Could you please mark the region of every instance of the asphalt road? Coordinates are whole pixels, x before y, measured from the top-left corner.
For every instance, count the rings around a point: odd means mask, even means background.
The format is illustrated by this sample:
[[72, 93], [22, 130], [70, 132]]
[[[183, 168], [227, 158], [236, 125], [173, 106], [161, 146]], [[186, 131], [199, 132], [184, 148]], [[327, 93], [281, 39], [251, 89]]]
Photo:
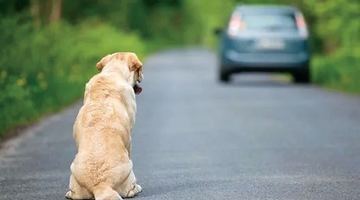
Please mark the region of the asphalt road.
[[[136, 176], [144, 191], [134, 199], [144, 200], [183, 199], [193, 200], [230, 199], [243, 200], [272, 200], [283, 199], [296, 200], [360, 200], [360, 98], [329, 91], [312, 86], [296, 85], [286, 82], [275, 81], [265, 75], [251, 75], [237, 76], [231, 85], [219, 84], [216, 80], [216, 58], [213, 53], [200, 49], [188, 49], [163, 52], [149, 58], [145, 63], [145, 79], [143, 83], [143, 92], [138, 98], [138, 115], [133, 141], [133, 158]], [[0, 153], [0, 200], [18, 200], [63, 199], [68, 186], [69, 166], [75, 152], [71, 131], [73, 122], [80, 105], [77, 104], [29, 129], [24, 134], [4, 144]]]

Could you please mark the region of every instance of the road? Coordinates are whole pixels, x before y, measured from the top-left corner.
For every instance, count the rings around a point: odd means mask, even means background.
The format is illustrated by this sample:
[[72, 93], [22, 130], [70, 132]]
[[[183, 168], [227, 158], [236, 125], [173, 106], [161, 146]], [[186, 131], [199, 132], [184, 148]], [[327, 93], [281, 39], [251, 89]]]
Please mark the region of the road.
[[[360, 198], [360, 98], [326, 90], [313, 86], [297, 85], [281, 81], [276, 81], [266, 75], [247, 75], [235, 77], [233, 83], [228, 85], [220, 84], [216, 81], [216, 58], [213, 53], [202, 49], [171, 50], [151, 56], [145, 63], [145, 78], [143, 84], [143, 93], [137, 97], [138, 105], [137, 123], [134, 131], [133, 146], [133, 157], [135, 173], [144, 190], [135, 200], [161, 200], [165, 199], [198, 200], [226, 199], [243, 200], [310, 200], [355, 200]], [[74, 143], [71, 135], [72, 125], [80, 104], [77, 104], [60, 113], [46, 119], [16, 138], [5, 143], [0, 153], [0, 200], [18, 200], [63, 199], [68, 186], [69, 166], [75, 153]]]

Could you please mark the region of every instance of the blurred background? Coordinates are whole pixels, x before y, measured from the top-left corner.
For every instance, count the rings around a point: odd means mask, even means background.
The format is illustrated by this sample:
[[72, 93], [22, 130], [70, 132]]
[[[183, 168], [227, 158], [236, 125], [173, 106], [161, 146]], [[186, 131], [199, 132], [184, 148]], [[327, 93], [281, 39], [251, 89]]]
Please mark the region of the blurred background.
[[360, 32], [360, 3], [356, 0], [330, 0], [324, 1], [302, 0], [251, 0], [245, 1], [227, 0], [69, 0], [0, 0], [0, 132], [0, 136], [19, 125], [24, 125], [34, 121], [44, 114], [56, 111], [82, 97], [84, 83], [96, 72], [95, 65], [99, 58], [108, 53], [118, 51], [134, 51], [144, 59], [147, 55], [166, 48], [189, 46], [203, 46], [215, 50], [218, 44], [218, 38], [214, 34], [214, 29], [225, 26], [232, 11], [237, 4], [281, 4], [297, 6], [303, 13], [309, 28], [311, 49], [313, 54], [311, 62], [312, 83], [351, 93], [360, 93], [360, 68], [359, 64], [360, 52], [359, 36]]

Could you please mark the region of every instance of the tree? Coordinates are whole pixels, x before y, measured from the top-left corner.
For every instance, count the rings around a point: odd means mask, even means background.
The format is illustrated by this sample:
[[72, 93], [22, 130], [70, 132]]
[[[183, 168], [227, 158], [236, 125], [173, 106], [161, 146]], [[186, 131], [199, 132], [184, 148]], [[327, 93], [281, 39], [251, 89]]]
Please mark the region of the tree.
[[43, 0], [31, 0], [30, 5], [30, 9], [32, 16], [33, 16], [35, 25], [38, 26], [45, 25], [59, 21], [61, 19], [62, 7], [62, 0], [51, 0], [47, 1]]

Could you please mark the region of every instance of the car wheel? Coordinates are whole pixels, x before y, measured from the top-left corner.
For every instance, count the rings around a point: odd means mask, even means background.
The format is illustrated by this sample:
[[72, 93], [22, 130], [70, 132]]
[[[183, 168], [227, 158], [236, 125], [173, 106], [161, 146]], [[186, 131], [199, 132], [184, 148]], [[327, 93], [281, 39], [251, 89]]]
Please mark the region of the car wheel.
[[222, 71], [223, 70], [220, 70], [219, 75], [219, 81], [224, 82], [229, 82], [230, 80], [230, 74]]
[[304, 67], [302, 70], [301, 70], [294, 72], [293, 75], [294, 79], [296, 83], [310, 83], [311, 76], [309, 66]]

